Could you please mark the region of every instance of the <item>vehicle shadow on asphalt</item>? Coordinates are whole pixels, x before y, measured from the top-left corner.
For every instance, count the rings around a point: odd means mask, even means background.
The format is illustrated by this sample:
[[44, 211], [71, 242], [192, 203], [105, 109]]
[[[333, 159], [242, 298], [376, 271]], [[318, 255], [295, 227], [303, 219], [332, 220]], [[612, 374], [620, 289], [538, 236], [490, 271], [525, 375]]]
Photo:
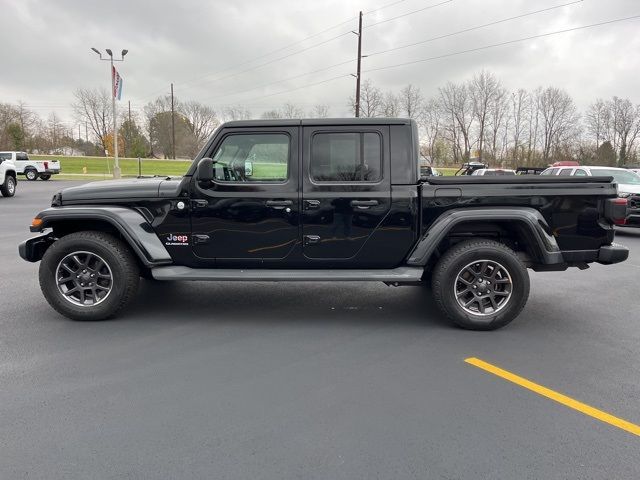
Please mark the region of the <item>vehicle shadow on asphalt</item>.
[[142, 280], [138, 296], [133, 305], [118, 317], [119, 322], [123, 320], [156, 322], [160, 321], [173, 322], [223, 322], [227, 321], [278, 324], [284, 325], [303, 322], [314, 324], [348, 323], [352, 325], [387, 325], [392, 324], [451, 329], [451, 323], [438, 311], [429, 291], [422, 286], [388, 287], [381, 284], [346, 283], [311, 283], [167, 282]]

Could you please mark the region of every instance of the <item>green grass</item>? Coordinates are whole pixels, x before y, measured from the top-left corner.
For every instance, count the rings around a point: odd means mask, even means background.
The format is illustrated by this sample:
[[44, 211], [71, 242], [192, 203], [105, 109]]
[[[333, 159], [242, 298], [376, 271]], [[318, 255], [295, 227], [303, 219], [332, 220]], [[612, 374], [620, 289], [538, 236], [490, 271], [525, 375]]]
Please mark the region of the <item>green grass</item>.
[[[62, 173], [60, 177], [65, 174], [86, 174], [87, 176], [104, 177], [110, 177], [113, 170], [113, 158], [99, 157], [44, 156], [35, 155], [31, 155], [31, 159], [43, 160], [56, 159], [60, 161]], [[192, 162], [191, 160], [171, 160], [141, 159], [142, 166], [141, 170], [143, 175], [155, 175], [180, 176], [185, 174]], [[138, 176], [138, 160], [130, 158], [120, 158], [119, 162], [121, 170], [123, 176]]]
[[[68, 179], [79, 178], [75, 175], [81, 174], [86, 175], [80, 178], [95, 179], [112, 178], [113, 166], [113, 157], [89, 157], [30, 155], [32, 159], [43, 160], [56, 159], [61, 162], [62, 174], [52, 177], [59, 179]], [[191, 160], [142, 159], [142, 175], [180, 176], [185, 174], [192, 162]], [[281, 178], [285, 173], [283, 164], [261, 164], [255, 163], [253, 177], [266, 179], [273, 178]], [[123, 176], [134, 177], [138, 175], [138, 160], [131, 158], [119, 158], [121, 171]], [[443, 175], [450, 176], [454, 174], [457, 168], [437, 168]], [[65, 174], [73, 174], [66, 177]]]

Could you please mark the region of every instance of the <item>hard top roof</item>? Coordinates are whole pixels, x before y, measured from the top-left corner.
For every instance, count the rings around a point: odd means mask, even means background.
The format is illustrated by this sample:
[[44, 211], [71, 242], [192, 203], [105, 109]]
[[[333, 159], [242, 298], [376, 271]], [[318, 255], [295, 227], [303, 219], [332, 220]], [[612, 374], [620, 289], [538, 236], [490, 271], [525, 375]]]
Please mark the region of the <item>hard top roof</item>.
[[414, 120], [402, 118], [312, 118], [310, 119], [268, 119], [246, 120], [239, 120], [226, 122], [221, 126], [234, 128], [243, 127], [274, 126], [286, 127], [287, 126], [305, 126], [309, 125], [328, 126], [369, 125], [410, 125]]

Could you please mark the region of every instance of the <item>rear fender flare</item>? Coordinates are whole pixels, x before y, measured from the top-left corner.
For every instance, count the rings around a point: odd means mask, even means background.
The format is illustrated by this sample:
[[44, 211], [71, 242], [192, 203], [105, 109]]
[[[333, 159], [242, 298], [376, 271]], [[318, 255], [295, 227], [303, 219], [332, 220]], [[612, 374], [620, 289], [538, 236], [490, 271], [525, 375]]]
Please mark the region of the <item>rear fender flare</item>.
[[53, 207], [40, 212], [36, 217], [43, 221], [38, 227], [31, 227], [31, 232], [40, 232], [47, 228], [53, 227], [58, 222], [67, 221], [99, 220], [108, 223], [117, 229], [127, 243], [145, 266], [150, 267], [172, 263], [172, 258], [156, 234], [150, 223], [137, 211], [129, 208], [113, 206], [83, 207], [69, 206], [71, 207]]
[[554, 237], [549, 233], [551, 230], [543, 216], [540, 212], [532, 208], [522, 207], [509, 207], [499, 208], [452, 209], [442, 214], [432, 225], [410, 254], [407, 261], [407, 265], [426, 265], [429, 259], [437, 247], [455, 226], [465, 222], [491, 221], [500, 222], [518, 222], [530, 233], [532, 242], [536, 250], [537, 261], [546, 265], [561, 264], [565, 261]]

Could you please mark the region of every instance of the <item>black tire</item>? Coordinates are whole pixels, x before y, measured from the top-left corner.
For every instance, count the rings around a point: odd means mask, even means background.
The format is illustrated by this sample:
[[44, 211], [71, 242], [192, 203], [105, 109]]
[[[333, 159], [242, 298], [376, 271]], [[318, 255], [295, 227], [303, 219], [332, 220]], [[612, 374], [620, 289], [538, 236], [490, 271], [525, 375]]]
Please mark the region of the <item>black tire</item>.
[[25, 170], [25, 176], [28, 181], [33, 181], [37, 180], [38, 176], [38, 171], [32, 168], [29, 168]]
[[15, 177], [11, 176], [12, 175], [7, 175], [4, 182], [0, 188], [3, 197], [10, 197], [14, 196], [17, 184]]
[[[504, 326], [517, 317], [527, 302], [530, 286], [528, 273], [524, 265], [513, 250], [496, 241], [481, 239], [464, 241], [447, 250], [435, 267], [432, 280], [433, 293], [438, 308], [457, 325], [463, 328], [473, 330], [493, 330]], [[492, 274], [498, 278], [491, 279]]]
[[[40, 264], [39, 277], [41, 289], [47, 301], [56, 311], [73, 320], [86, 321], [104, 320], [116, 316], [136, 295], [139, 283], [139, 268], [135, 258], [126, 244], [111, 235], [96, 231], [85, 231], [70, 234], [59, 239], [47, 249]], [[72, 288], [58, 286], [58, 271], [63, 262], [73, 254], [79, 252], [78, 270], [70, 274], [70, 286], [80, 288], [76, 279], [72, 278], [76, 273], [83, 276], [82, 271], [97, 272], [96, 276], [110, 276], [110, 288], [103, 298], [96, 298], [96, 291], [92, 290], [95, 304], [81, 305], [68, 293]], [[95, 263], [91, 265], [89, 259], [85, 261], [85, 269], [80, 265], [90, 254], [103, 261], [107, 268], [101, 267], [109, 275], [100, 275]], [[85, 293], [90, 287], [84, 287], [81, 299], [85, 300]], [[94, 280], [87, 278], [83, 281], [98, 283], [98, 279]], [[87, 301], [91, 300], [92, 293], [89, 291]], [[62, 292], [62, 288], [68, 289], [66, 295]], [[59, 272], [70, 272], [61, 268]], [[94, 283], [83, 284], [81, 285], [93, 285]]]
[[41, 180], [46, 181], [50, 179], [51, 178], [51, 174], [40, 174], [39, 177]]

